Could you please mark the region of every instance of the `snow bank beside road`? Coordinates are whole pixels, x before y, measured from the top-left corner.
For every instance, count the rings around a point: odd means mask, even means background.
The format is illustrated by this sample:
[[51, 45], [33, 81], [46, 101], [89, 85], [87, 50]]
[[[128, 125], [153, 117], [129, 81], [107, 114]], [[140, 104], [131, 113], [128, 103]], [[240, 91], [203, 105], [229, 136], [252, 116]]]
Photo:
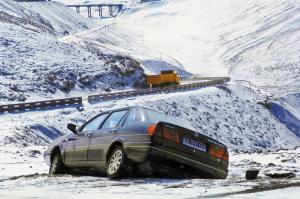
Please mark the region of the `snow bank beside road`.
[[170, 109], [169, 114], [175, 117], [180, 118], [188, 122], [201, 133], [207, 135], [216, 139], [235, 149], [248, 151], [287, 148], [292, 148], [300, 144], [300, 138], [287, 129], [286, 126], [278, 122], [269, 111], [269, 110], [257, 103], [257, 98], [251, 97], [251, 93], [245, 88], [233, 85], [227, 91], [214, 88], [206, 88], [206, 92], [200, 91], [189, 93], [189, 95], [180, 95], [172, 97], [167, 97], [153, 101], [145, 102], [145, 104], [161, 111], [166, 111]]

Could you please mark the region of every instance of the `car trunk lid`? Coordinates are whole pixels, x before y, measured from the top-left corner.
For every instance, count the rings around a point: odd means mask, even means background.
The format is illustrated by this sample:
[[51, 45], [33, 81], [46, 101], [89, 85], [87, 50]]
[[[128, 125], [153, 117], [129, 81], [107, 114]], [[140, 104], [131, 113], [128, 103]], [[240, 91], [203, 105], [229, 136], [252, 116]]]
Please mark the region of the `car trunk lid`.
[[153, 139], [154, 143], [167, 148], [175, 150], [179, 152], [189, 154], [193, 156], [197, 160], [204, 162], [214, 162], [214, 164], [219, 165], [226, 167], [228, 166], [228, 152], [226, 146], [219, 142], [213, 139], [199, 133], [183, 127], [176, 125], [164, 122], [160, 122], [156, 125], [155, 132], [153, 135]]

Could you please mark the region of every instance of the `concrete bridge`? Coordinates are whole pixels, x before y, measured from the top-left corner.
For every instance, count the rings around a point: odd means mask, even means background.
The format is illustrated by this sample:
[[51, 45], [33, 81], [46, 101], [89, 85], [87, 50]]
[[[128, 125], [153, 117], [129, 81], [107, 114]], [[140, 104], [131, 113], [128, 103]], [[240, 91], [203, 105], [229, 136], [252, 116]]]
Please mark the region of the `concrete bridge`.
[[[71, 8], [75, 8], [77, 13], [80, 13], [80, 9], [83, 8], [87, 8], [88, 13], [88, 17], [91, 18], [92, 18], [92, 8], [96, 8], [98, 10], [98, 14], [102, 19], [103, 15], [103, 9], [104, 7], [108, 7], [109, 11], [109, 16], [111, 17], [115, 17], [123, 8], [123, 4], [116, 4], [103, 3], [99, 4], [84, 4], [70, 5], [66, 5], [66, 6]], [[114, 8], [118, 9], [117, 10], [116, 14], [114, 14]]]

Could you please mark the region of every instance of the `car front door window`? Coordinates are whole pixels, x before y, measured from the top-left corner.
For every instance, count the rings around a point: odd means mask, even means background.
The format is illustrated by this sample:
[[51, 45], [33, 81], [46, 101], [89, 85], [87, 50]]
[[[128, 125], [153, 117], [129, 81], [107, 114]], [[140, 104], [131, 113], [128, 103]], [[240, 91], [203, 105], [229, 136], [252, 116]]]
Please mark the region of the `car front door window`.
[[123, 110], [125, 111], [121, 111], [113, 112], [104, 123], [102, 127], [102, 129], [109, 129], [116, 128], [123, 117], [124, 117], [128, 110]]
[[88, 122], [83, 128], [82, 131], [85, 135], [86, 132], [92, 132], [97, 130], [97, 128], [98, 130], [100, 126], [107, 116], [109, 114], [104, 114], [100, 115], [92, 120], [93, 121]]

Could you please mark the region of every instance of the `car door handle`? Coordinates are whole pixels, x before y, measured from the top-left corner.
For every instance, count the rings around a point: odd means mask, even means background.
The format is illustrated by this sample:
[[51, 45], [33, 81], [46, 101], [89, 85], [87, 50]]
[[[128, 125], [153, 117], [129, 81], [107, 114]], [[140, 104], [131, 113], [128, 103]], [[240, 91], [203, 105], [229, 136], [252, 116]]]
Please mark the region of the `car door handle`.
[[110, 130], [111, 135], [112, 134], [117, 133], [117, 130], [115, 129], [111, 129], [113, 130]]
[[74, 138], [66, 138], [64, 141], [64, 142], [75, 141], [78, 139]]

